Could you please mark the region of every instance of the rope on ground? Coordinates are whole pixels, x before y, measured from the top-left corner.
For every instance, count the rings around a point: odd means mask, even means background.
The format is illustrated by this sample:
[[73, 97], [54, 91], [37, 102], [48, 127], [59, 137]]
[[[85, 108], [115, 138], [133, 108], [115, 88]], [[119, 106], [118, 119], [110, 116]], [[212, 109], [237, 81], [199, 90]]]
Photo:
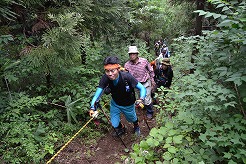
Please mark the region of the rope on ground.
[[[72, 140], [86, 127], [89, 123], [91, 121], [95, 118], [93, 117], [87, 122], [86, 123], [78, 132], [73, 135], [75, 136], [72, 136], [70, 140], [66, 143], [64, 145], [55, 155], [51, 158], [50, 159], [46, 164], [50, 164], [52, 161], [53, 160], [54, 160], [57, 155], [70, 143], [71, 143]], [[107, 103], [104, 104], [104, 105], [105, 106]], [[98, 112], [100, 112], [99, 110]]]

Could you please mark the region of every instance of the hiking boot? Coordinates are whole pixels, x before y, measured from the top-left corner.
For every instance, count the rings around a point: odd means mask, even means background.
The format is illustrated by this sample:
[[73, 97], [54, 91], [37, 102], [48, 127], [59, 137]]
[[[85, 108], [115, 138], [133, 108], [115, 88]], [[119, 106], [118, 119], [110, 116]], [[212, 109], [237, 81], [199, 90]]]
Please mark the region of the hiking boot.
[[147, 115], [147, 119], [151, 120], [153, 117], [153, 112], [154, 114], [153, 108], [153, 104], [152, 103], [148, 105], [146, 105]]
[[134, 127], [134, 132], [136, 136], [140, 136], [141, 132], [140, 131], [140, 127], [138, 126], [139, 127]]
[[124, 127], [122, 128], [115, 128], [115, 131], [113, 132], [113, 136], [116, 137], [120, 136], [124, 134], [125, 134], [126, 130], [126, 128]]

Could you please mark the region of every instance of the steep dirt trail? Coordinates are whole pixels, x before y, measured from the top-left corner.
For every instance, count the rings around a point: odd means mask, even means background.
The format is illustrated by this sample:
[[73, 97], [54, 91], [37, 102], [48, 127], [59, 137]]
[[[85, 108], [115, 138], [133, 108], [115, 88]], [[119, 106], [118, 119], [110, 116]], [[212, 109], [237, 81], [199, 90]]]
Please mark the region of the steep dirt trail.
[[[121, 121], [126, 125], [127, 129], [126, 133], [121, 137], [123, 141], [127, 148], [126, 149], [121, 140], [117, 137], [113, 137], [112, 134], [114, 130], [111, 128], [109, 132], [99, 139], [96, 144], [87, 147], [81, 142], [79, 138], [74, 139], [56, 158], [52, 163], [67, 164], [107, 164], [124, 163], [124, 160], [120, 158], [123, 155], [128, 156], [132, 150], [131, 148], [134, 143], [138, 143], [149, 134], [149, 130], [145, 121], [144, 120], [143, 113], [137, 110], [137, 114], [139, 119], [139, 123], [141, 130], [141, 137], [136, 137], [133, 132], [133, 125], [127, 122], [123, 116]], [[156, 122], [154, 118], [147, 122], [150, 128], [155, 128]]]

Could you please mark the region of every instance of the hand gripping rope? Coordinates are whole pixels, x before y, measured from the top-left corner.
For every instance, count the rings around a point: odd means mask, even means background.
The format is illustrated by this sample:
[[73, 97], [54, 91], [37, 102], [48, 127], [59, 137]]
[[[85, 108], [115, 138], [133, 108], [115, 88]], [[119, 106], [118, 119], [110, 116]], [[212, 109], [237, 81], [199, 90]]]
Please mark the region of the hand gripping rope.
[[[78, 132], [73, 135], [75, 136], [71, 136], [73, 137], [66, 143], [64, 145], [52, 158], [50, 158], [49, 162], [48, 160], [46, 164], [48, 164], [52, 162], [52, 160], [54, 160], [57, 155], [70, 143], [71, 143], [72, 140], [86, 127], [93, 119], [97, 117], [100, 111], [99, 109], [99, 111], [94, 113], [90, 120], [87, 122], [86, 123]], [[106, 104], [108, 103], [104, 104], [104, 107]]]

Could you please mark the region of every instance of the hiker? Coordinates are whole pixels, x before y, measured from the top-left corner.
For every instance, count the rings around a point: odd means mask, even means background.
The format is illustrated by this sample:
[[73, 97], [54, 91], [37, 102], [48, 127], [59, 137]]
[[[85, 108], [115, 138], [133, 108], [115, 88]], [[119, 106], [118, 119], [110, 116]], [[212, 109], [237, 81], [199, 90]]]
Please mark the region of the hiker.
[[146, 89], [146, 96], [144, 100], [144, 104], [147, 112], [147, 117], [148, 119], [152, 119], [154, 114], [152, 101], [151, 94], [155, 86], [154, 76], [154, 72], [153, 69], [147, 59], [138, 56], [139, 53], [138, 50], [136, 46], [129, 46], [129, 50], [128, 52], [130, 60], [129, 60], [125, 63], [124, 68], [130, 72]]
[[169, 58], [171, 54], [170, 53], [167, 46], [164, 44], [163, 44], [162, 48], [161, 48], [159, 56], [155, 59], [156, 60], [151, 61], [151, 65], [155, 71], [155, 69], [159, 69], [161, 65], [161, 60], [162, 62], [163, 58]]
[[165, 58], [169, 58], [170, 56], [170, 54], [167, 46], [163, 46], [161, 49], [161, 51], [159, 57], [160, 59], [160, 57]]
[[[103, 91], [107, 86], [110, 90], [110, 93], [112, 97], [110, 104], [110, 111], [111, 123], [113, 127], [117, 131], [112, 136], [119, 136], [124, 134], [126, 129], [124, 125], [120, 122], [120, 114], [123, 113], [127, 121], [133, 123], [134, 129], [135, 134], [139, 136], [140, 134], [140, 128], [138, 122], [138, 120], [135, 109], [135, 104], [137, 105], [136, 107], [143, 105], [143, 101], [146, 95], [146, 90], [144, 86], [140, 83], [128, 72], [121, 71], [120, 60], [115, 56], [109, 56], [104, 59], [104, 67], [105, 73], [100, 80], [99, 85], [91, 102], [91, 105], [89, 113], [91, 118], [96, 110], [95, 105], [96, 101], [100, 98], [100, 96], [103, 92]], [[140, 99], [136, 100], [134, 88], [137, 88], [140, 92]]]
[[[155, 90], [160, 87], [162, 86], [169, 89], [171, 85], [173, 76], [173, 72], [170, 61], [170, 58], [163, 58], [161, 64], [162, 65], [158, 68], [154, 70], [155, 76], [154, 78], [156, 83], [156, 87]], [[166, 91], [165, 95], [167, 93]]]
[[156, 60], [154, 60], [150, 62], [150, 64], [154, 71], [156, 68]]
[[159, 56], [159, 54], [162, 42], [161, 44], [161, 40], [158, 40], [155, 44], [154, 46], [155, 50], [155, 55], [158, 56]]

